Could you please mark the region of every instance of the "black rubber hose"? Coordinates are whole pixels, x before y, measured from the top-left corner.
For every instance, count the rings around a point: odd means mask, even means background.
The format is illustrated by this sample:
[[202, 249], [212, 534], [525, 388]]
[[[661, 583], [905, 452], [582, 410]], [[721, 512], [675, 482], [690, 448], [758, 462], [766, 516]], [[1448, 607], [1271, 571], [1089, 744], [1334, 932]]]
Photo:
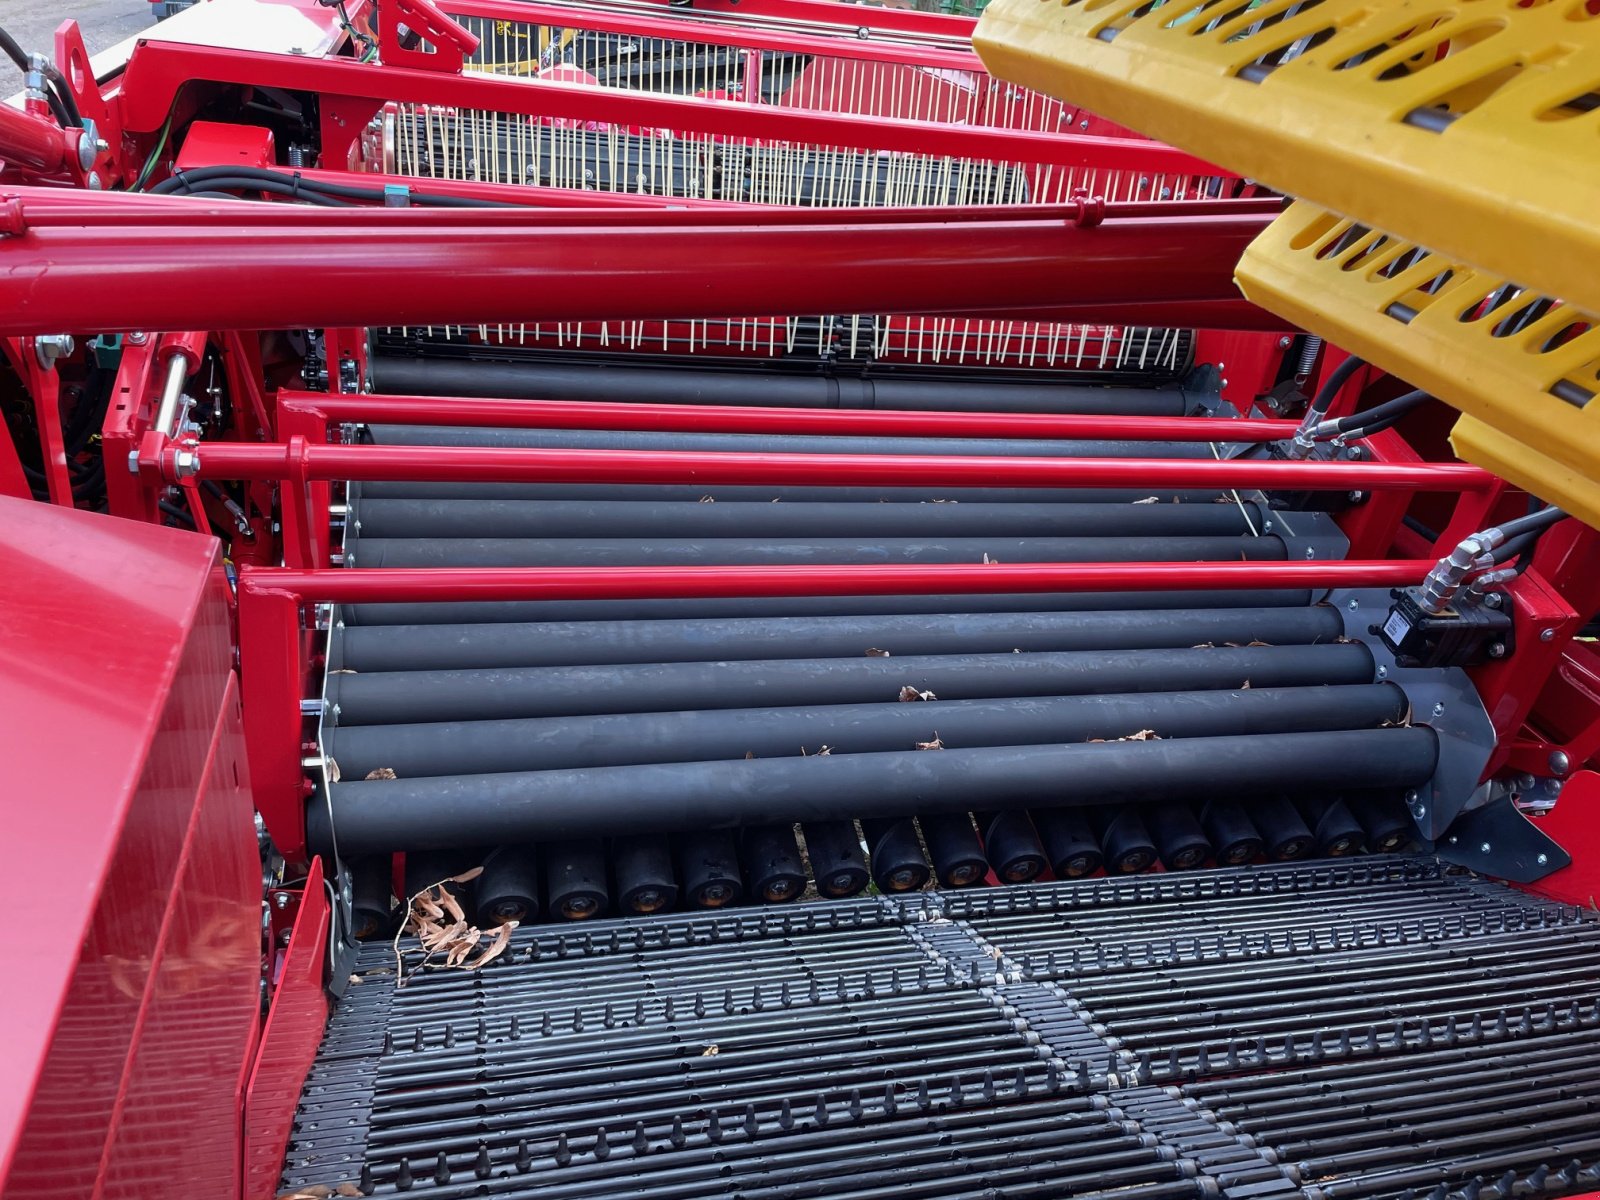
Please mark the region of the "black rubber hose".
[[948, 700], [1132, 692], [1296, 686], [1372, 682], [1375, 668], [1370, 650], [1360, 642], [1316, 646], [1244, 647], [983, 655], [940, 655], [878, 658], [767, 660], [455, 671], [334, 674], [328, 680], [328, 702], [339, 706], [341, 724], [349, 725], [632, 712], [662, 712], [693, 709], [892, 702], [912, 689]]
[[1309, 422], [1314, 424], [1321, 419], [1344, 386], [1355, 373], [1366, 364], [1362, 359], [1351, 356], [1343, 361], [1331, 373], [1313, 400], [1308, 411]]
[[1334, 642], [1344, 631], [1339, 612], [1321, 605], [1307, 608], [1245, 608], [996, 613], [969, 611], [929, 614], [574, 622], [360, 626], [342, 630], [342, 667], [359, 672], [561, 666], [584, 664], [864, 656], [880, 650], [891, 656], [962, 653], [1170, 648], [1259, 642], [1275, 646]]
[[[1432, 776], [1439, 752], [1433, 730], [1416, 726], [1285, 735], [1179, 739], [744, 760], [331, 784], [330, 802], [339, 846], [348, 853], [581, 837], [624, 829], [639, 834], [788, 822], [841, 822], [859, 815], [879, 817], [961, 812], [977, 801], [992, 810], [1065, 803], [1127, 804], [1184, 796], [1191, 799], [1272, 794], [1303, 778], [1333, 789], [1413, 788]], [[312, 800], [307, 808], [308, 830], [314, 846], [329, 845], [328, 805]]]
[[522, 363], [374, 356], [368, 366], [374, 390], [381, 393], [498, 398], [526, 398], [825, 408], [871, 408], [929, 411], [1100, 413], [1181, 417], [1188, 409], [1187, 395], [1179, 388], [1137, 389], [1004, 381], [993, 375], [932, 380], [902, 377], [870, 378], [854, 375], [787, 374], [766, 375], [728, 370], [592, 363], [583, 365], [543, 361]]
[[1409, 392], [1364, 411], [1348, 415], [1335, 421], [1334, 428], [1341, 433], [1356, 431], [1371, 432], [1381, 423], [1392, 423], [1433, 397], [1429, 392], [1420, 389]]
[[1540, 532], [1566, 518], [1566, 512], [1556, 507], [1547, 507], [1533, 513], [1504, 522], [1498, 527], [1507, 541], [1531, 532]]
[[402, 778], [730, 759], [787, 757], [829, 745], [837, 754], [905, 750], [936, 739], [949, 748], [1077, 742], [1122, 737], [1148, 728], [1165, 738], [1310, 732], [1334, 729], [1374, 728], [1402, 719], [1407, 706], [1403, 691], [1392, 683], [1334, 686], [1319, 684], [1302, 687], [971, 700], [657, 712], [490, 721], [329, 727], [328, 747], [346, 778], [364, 778], [375, 770], [389, 768]]
[[[159, 185], [152, 192], [189, 192], [189, 188], [200, 185], [218, 186], [218, 179], [248, 179], [255, 186], [263, 183], [279, 185], [291, 189], [287, 194], [317, 193], [328, 196], [382, 203], [386, 198], [386, 192], [380, 188], [355, 186], [301, 176], [297, 173], [237, 165], [189, 169], [171, 178], [180, 181], [177, 186], [164, 188]], [[436, 207], [511, 208], [518, 206], [507, 203], [474, 198], [412, 190], [408, 188], [408, 200], [413, 204]]]
[[339, 617], [348, 627], [463, 623], [490, 624], [612, 620], [636, 618], [718, 620], [727, 618], [874, 615], [945, 614], [967, 611], [979, 602], [986, 612], [1084, 612], [1120, 608], [1153, 610], [1252, 607], [1295, 608], [1311, 605], [1313, 596], [1305, 590], [1166, 592], [987, 594], [975, 599], [972, 595], [846, 596], [653, 600], [465, 602], [340, 605]]
[[[203, 194], [210, 195], [224, 191], [260, 191], [285, 196], [323, 207], [352, 207], [347, 201], [275, 179], [258, 179], [241, 175], [232, 174], [206, 179]], [[151, 194], [177, 195], [192, 194], [188, 181], [190, 177], [187, 172], [180, 172], [149, 189]]]
[[[790, 538], [852, 536], [862, 539], [889, 537], [1006, 537], [1067, 535], [1105, 537], [1190, 536], [1238, 536], [1250, 532], [1245, 512], [1235, 504], [1093, 504], [960, 502], [933, 504], [810, 502], [780, 503], [741, 501], [708, 503], [626, 499], [534, 501], [363, 498], [352, 510], [363, 538]], [[1247, 508], [1257, 530], [1270, 517], [1260, 505]]]
[[0, 26], [0, 47], [25, 74], [31, 67], [28, 55], [9, 33], [4, 28]]
[[1059, 459], [1120, 457], [1210, 458], [1209, 444], [1200, 442], [1161, 442], [1118, 440], [857, 436], [790, 434], [424, 426], [372, 425], [368, 429], [374, 445], [683, 452], [814, 454], [837, 453], [880, 456], [1033, 457]]
[[84, 124], [82, 116], [70, 86], [58, 67], [52, 64], [45, 67], [43, 73], [52, 86], [49, 90], [52, 101], [51, 107], [56, 113], [59, 122], [65, 126], [83, 128]]

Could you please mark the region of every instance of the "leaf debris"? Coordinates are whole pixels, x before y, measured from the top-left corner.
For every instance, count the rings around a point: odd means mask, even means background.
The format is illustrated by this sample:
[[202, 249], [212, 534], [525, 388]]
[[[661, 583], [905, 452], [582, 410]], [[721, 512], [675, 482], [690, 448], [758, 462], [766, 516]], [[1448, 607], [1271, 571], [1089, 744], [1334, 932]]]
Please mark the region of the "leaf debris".
[[890, 651], [874, 647], [866, 649], [865, 655], [871, 657], [887, 657], [891, 656]]
[[[482, 929], [468, 922], [459, 901], [448, 889], [448, 884], [469, 882], [483, 872], [482, 865], [432, 884], [407, 899], [405, 918], [393, 942], [396, 964], [396, 987], [403, 987], [410, 977], [425, 969], [452, 969], [477, 970], [501, 955], [508, 948], [512, 931], [519, 926], [518, 920], [507, 921], [488, 929]], [[401, 937], [408, 933], [417, 937], [420, 950], [401, 949]], [[406, 958], [409, 953], [415, 960], [408, 969]]]
[[379, 767], [369, 772], [365, 777], [365, 781], [384, 780], [393, 780], [397, 779], [397, 774], [393, 768], [387, 767]]
[[938, 698], [932, 691], [919, 690], [911, 685], [904, 685], [900, 691], [898, 697], [901, 702], [932, 701]]

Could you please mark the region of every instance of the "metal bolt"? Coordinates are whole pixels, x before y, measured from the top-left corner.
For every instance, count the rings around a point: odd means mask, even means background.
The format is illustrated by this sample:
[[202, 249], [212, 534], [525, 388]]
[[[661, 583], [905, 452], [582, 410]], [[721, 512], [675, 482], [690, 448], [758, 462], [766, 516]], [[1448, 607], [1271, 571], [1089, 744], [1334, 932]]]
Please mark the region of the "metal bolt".
[[1359, 608], [1359, 603], [1357, 599], [1353, 598], [1347, 602], [1347, 608], [1353, 612]]
[[188, 478], [198, 474], [201, 465], [198, 453], [192, 449], [180, 449], [174, 452], [173, 465], [174, 476], [179, 479]]
[[1273, 522], [1270, 521], [1266, 521], [1263, 526], [1263, 532], [1272, 532], [1274, 527]]
[[289, 903], [289, 897], [287, 893], [283, 892], [278, 892], [274, 894], [273, 900], [275, 907], [281, 910], [286, 909]]
[[1383, 679], [1387, 677], [1388, 672], [1387, 667], [1380, 665], [1377, 669], [1376, 674], [1379, 679]]
[[1449, 844], [1454, 845], [1458, 843], [1458, 839], [1455, 835], [1451, 835], [1448, 839]]
[[132, 345], [142, 345], [146, 343], [148, 339], [148, 334], [141, 331], [136, 331], [127, 333], [125, 338], [126, 342]]
[[1281, 336], [1277, 342], [1277, 347], [1280, 349], [1287, 349], [1292, 343], [1292, 339], [1288, 336]]
[[87, 186], [89, 190], [102, 190], [103, 182], [98, 172], [90, 172], [87, 179]]
[[1352, 503], [1361, 503], [1364, 499], [1364, 493], [1360, 491], [1352, 491], [1348, 493], [1348, 500]]
[[69, 356], [75, 351], [75, 341], [71, 334], [56, 334], [40, 335], [35, 338], [35, 354], [40, 366], [47, 371], [53, 369], [55, 362], [60, 358]]
[[1437, 702], [1433, 707], [1432, 714], [1435, 718], [1441, 716], [1445, 710], [1445, 705], [1441, 702]]
[[137, 450], [130, 450], [128, 453], [128, 468], [130, 473], [137, 474], [139, 469], [139, 454]]
[[1537, 855], [1536, 862], [1542, 866], [1548, 864], [1548, 855], [1545, 853], [1541, 853]]
[[1555, 630], [1552, 628], [1545, 628], [1539, 635], [1541, 642], [1549, 642], [1553, 640], [1555, 636]]
[[1308, 546], [1305, 551], [1304, 557], [1309, 560], [1315, 558], [1315, 551], [1313, 547]]
[[1491, 592], [1486, 595], [1484, 599], [1485, 605], [1490, 608], [1497, 609], [1501, 608], [1504, 602], [1504, 597], [1502, 593], [1496, 592]]
[[1507, 650], [1505, 643], [1500, 641], [1495, 641], [1489, 645], [1488, 650], [1489, 656], [1494, 659], [1499, 659], [1505, 657]]
[[1558, 776], [1565, 776], [1570, 768], [1570, 762], [1566, 753], [1557, 749], [1549, 754], [1548, 764], [1552, 773]]
[[1486, 854], [1490, 852], [1491, 848], [1491, 844], [1488, 842], [1482, 842], [1479, 847], [1481, 852]]

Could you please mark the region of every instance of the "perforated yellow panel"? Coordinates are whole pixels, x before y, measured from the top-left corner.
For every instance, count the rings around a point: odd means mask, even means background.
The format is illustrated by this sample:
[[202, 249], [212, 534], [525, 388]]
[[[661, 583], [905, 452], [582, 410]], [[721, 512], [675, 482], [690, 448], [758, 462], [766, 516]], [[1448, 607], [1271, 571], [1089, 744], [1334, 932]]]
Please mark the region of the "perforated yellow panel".
[[1407, 237], [1593, 311], [1600, 311], [1600, 0], [992, 0], [979, 24], [974, 42], [987, 67], [997, 76], [1073, 102], [1274, 187]]
[[1502, 277], [1335, 216], [1307, 202], [1298, 202], [1251, 244], [1236, 270], [1239, 284], [1248, 298], [1445, 400], [1464, 412], [1451, 438], [1457, 453], [1595, 525], [1600, 524], [1600, 369], [1600, 323], [1582, 310], [1508, 283]]

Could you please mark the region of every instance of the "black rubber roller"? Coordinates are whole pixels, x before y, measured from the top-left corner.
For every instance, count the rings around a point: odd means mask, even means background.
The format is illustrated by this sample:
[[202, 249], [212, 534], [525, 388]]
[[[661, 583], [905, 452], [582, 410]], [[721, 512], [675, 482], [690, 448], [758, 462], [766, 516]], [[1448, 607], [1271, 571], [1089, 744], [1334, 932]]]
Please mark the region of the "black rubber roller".
[[937, 879], [942, 886], [956, 888], [975, 885], [983, 881], [990, 869], [970, 816], [963, 812], [923, 815], [918, 818]]
[[985, 855], [1001, 883], [1026, 883], [1041, 875], [1048, 865], [1046, 853], [1033, 823], [1025, 810], [1018, 809], [977, 814], [977, 823], [982, 836]]
[[547, 910], [553, 918], [569, 920], [585, 920], [605, 915], [610, 906], [604, 848], [599, 838], [549, 843], [545, 848], [544, 871], [546, 882]]
[[1414, 840], [1413, 824], [1409, 813], [1401, 799], [1392, 793], [1378, 792], [1349, 793], [1345, 798], [1345, 802], [1362, 827], [1367, 848], [1374, 853], [1395, 853], [1405, 848]]
[[671, 849], [666, 839], [658, 836], [636, 836], [616, 838], [611, 845], [614, 887], [618, 908], [624, 914], [647, 914], [667, 910], [676, 904], [678, 893], [673, 866]]
[[867, 857], [853, 821], [807, 822], [803, 827], [807, 852], [818, 892], [824, 898], [836, 899], [852, 896], [865, 889], [870, 881]]
[[719, 908], [737, 903], [743, 894], [737, 850], [733, 833], [721, 830], [684, 834], [677, 841], [677, 865], [685, 902], [694, 908]]
[[511, 921], [522, 923], [535, 919], [540, 911], [540, 882], [537, 853], [532, 846], [504, 846], [492, 851], [483, 863], [483, 872], [475, 882], [479, 916], [485, 927]]
[[351, 876], [352, 898], [351, 933], [358, 940], [390, 937], [393, 933], [394, 915], [392, 901], [392, 858], [386, 854], [352, 858], [347, 865]]
[[1292, 802], [1282, 797], [1253, 803], [1249, 810], [1252, 822], [1261, 834], [1264, 855], [1272, 861], [1289, 861], [1304, 857], [1315, 848], [1316, 843], [1310, 828]]
[[407, 898], [413, 897], [432, 886], [440, 885], [461, 904], [467, 922], [475, 923], [476, 912], [472, 882], [465, 883], [455, 882], [452, 877], [466, 873], [482, 862], [482, 851], [469, 849], [417, 850], [406, 853], [404, 868], [404, 885]]
[[1108, 873], [1131, 874], [1141, 872], [1153, 865], [1157, 857], [1157, 848], [1140, 812], [1133, 807], [1096, 807], [1091, 810], [1091, 820], [1100, 840]]
[[1263, 838], [1242, 806], [1234, 801], [1216, 800], [1205, 803], [1200, 810], [1200, 824], [1213, 848], [1217, 864], [1225, 866], [1245, 865], [1263, 852]]
[[753, 900], [768, 903], [784, 903], [797, 900], [803, 895], [808, 882], [793, 825], [779, 824], [746, 828], [742, 834], [741, 856], [746, 890]]
[[1297, 805], [1301, 815], [1311, 830], [1318, 854], [1328, 857], [1344, 857], [1360, 852], [1366, 834], [1360, 823], [1343, 800], [1338, 798], [1315, 797], [1298, 800]]
[[862, 830], [868, 845], [870, 866], [873, 881], [882, 892], [891, 893], [921, 890], [931, 878], [931, 870], [922, 849], [914, 821], [910, 818], [892, 819], [869, 819], [861, 821]]
[[1099, 842], [1084, 813], [1078, 809], [1059, 808], [1035, 810], [1032, 817], [1053, 872], [1058, 879], [1080, 878], [1091, 874], [1103, 865], [1104, 859]]
[[1146, 815], [1146, 824], [1151, 831], [1162, 863], [1170, 870], [1191, 870], [1202, 866], [1212, 854], [1212, 847], [1194, 813], [1188, 806], [1179, 804], [1155, 805]]

